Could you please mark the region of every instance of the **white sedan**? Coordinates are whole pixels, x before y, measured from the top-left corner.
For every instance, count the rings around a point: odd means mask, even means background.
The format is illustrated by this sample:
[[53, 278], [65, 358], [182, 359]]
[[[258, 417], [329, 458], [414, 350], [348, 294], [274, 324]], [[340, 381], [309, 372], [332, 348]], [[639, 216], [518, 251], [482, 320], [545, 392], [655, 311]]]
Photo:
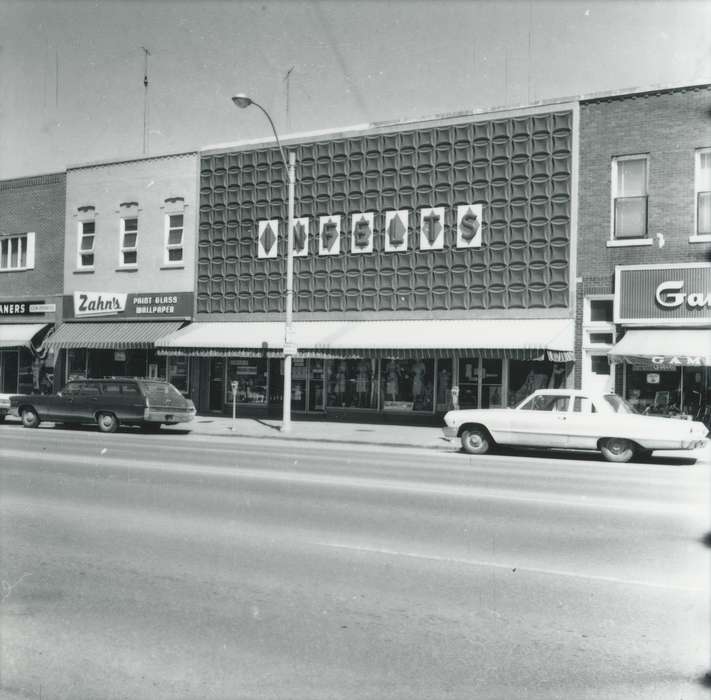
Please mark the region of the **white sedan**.
[[463, 450], [471, 454], [483, 454], [496, 445], [589, 450], [599, 450], [609, 462], [626, 462], [634, 457], [648, 458], [654, 450], [689, 450], [706, 446], [709, 431], [703, 423], [676, 419], [640, 415], [625, 399], [614, 394], [594, 395], [582, 391], [562, 389], [544, 389], [535, 392], [513, 409], [479, 409], [451, 411], [444, 415], [445, 426], [442, 431], [448, 439], [460, 437]]

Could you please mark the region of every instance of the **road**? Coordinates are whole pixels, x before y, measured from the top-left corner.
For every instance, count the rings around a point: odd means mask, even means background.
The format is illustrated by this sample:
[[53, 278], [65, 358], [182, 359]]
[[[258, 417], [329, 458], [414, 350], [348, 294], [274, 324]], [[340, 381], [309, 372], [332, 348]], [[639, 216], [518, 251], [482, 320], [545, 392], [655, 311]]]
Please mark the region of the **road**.
[[707, 698], [711, 693], [697, 681], [709, 668], [709, 550], [700, 541], [709, 530], [709, 465], [613, 465], [599, 461], [508, 455], [477, 457], [435, 451], [182, 435], [100, 434], [91, 430], [30, 430], [0, 425], [0, 633], [0, 694], [3, 699], [83, 700], [400, 698], [405, 699], [615, 698]]

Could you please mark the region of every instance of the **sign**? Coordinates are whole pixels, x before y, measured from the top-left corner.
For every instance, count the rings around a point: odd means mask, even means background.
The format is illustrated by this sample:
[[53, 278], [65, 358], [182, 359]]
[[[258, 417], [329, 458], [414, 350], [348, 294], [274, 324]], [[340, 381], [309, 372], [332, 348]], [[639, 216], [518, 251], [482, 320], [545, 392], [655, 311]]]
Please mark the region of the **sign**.
[[151, 319], [192, 317], [193, 313], [193, 292], [128, 293], [107, 291], [97, 292], [86, 292], [78, 291], [64, 297], [64, 318], [69, 319], [112, 317], [122, 319]]
[[0, 317], [15, 316], [24, 316], [36, 314], [52, 313], [56, 311], [56, 304], [51, 303], [47, 304], [42, 301], [0, 301]]
[[627, 325], [676, 325], [680, 326], [699, 325], [711, 325], [711, 263], [691, 263], [683, 264], [616, 266], [615, 284], [614, 323]]
[[659, 384], [660, 382], [660, 374], [658, 373], [648, 373], [646, 376], [646, 380], [648, 384]]

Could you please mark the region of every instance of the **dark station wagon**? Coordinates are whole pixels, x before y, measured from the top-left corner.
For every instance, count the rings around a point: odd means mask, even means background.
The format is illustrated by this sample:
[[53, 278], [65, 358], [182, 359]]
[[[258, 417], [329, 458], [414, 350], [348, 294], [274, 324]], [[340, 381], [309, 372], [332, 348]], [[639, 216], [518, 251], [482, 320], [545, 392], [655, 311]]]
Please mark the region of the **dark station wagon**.
[[162, 425], [172, 425], [193, 420], [195, 413], [193, 402], [185, 397], [171, 384], [165, 381], [153, 379], [120, 377], [98, 379], [81, 379], [68, 382], [59, 393], [46, 395], [18, 395], [10, 397], [10, 414], [20, 418], [24, 427], [35, 428], [43, 421], [72, 425], [85, 424], [96, 424], [101, 432], [114, 433], [120, 425], [140, 426], [145, 430], [157, 430]]

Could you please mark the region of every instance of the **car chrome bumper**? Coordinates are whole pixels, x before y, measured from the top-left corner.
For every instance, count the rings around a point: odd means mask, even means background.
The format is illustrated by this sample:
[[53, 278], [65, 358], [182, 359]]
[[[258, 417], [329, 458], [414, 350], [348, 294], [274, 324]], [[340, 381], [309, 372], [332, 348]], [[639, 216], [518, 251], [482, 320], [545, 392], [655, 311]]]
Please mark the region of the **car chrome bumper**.
[[195, 411], [178, 411], [174, 412], [160, 411], [155, 411], [151, 410], [144, 415], [144, 421], [152, 423], [168, 423], [189, 422], [193, 420], [195, 416]]
[[458, 434], [458, 427], [454, 426], [446, 426], [441, 429], [445, 438], [449, 439], [456, 438]]

